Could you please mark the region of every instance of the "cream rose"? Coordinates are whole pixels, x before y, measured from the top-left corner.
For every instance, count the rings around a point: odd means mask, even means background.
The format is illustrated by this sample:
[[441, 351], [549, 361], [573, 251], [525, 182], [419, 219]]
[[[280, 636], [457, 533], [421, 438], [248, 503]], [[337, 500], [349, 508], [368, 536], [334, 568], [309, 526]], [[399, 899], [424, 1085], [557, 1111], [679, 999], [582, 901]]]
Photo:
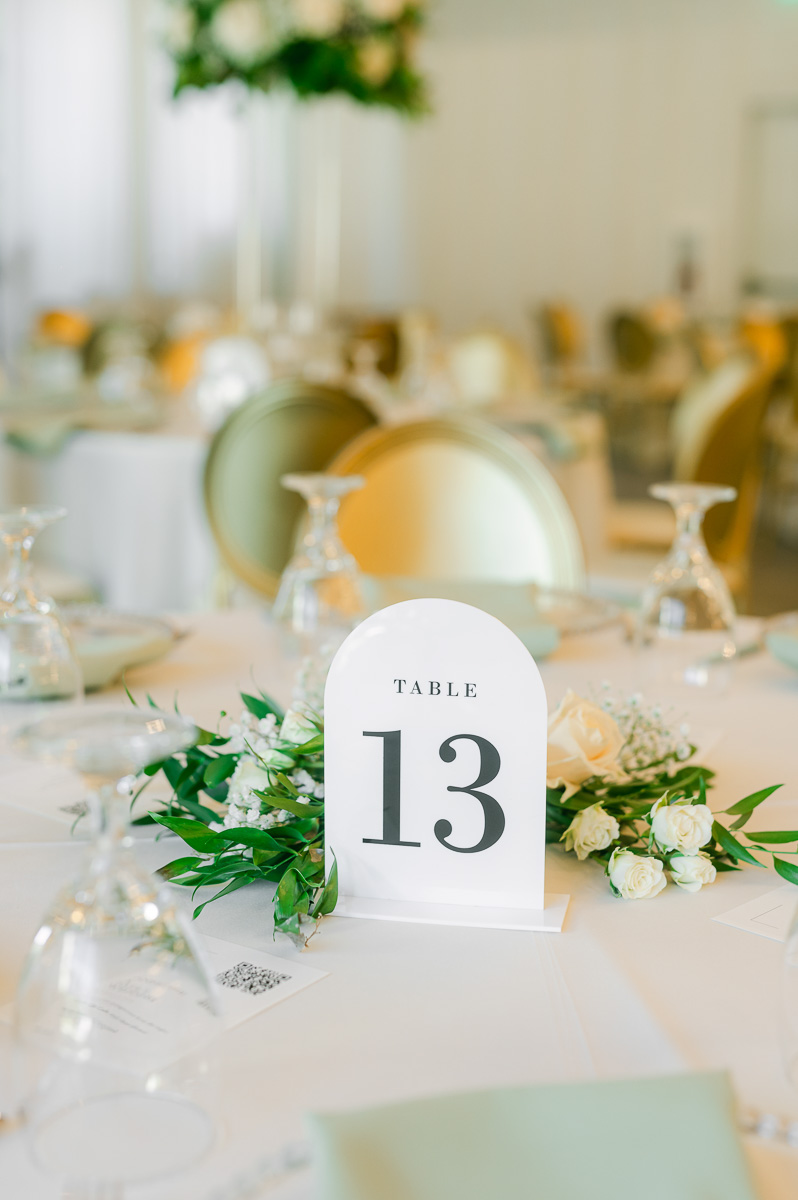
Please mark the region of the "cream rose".
[[274, 52], [282, 41], [283, 29], [281, 6], [266, 3], [262, 0], [226, 0], [215, 11], [210, 26], [212, 37], [218, 49], [234, 64], [247, 67]]
[[692, 855], [673, 855], [670, 860], [669, 865], [674, 883], [681, 888], [689, 892], [697, 892], [705, 885], [713, 883], [716, 878], [716, 869], [708, 855], [700, 851]]
[[617, 820], [605, 811], [601, 803], [597, 803], [578, 812], [560, 840], [565, 842], [566, 851], [575, 850], [578, 860], [583, 861], [593, 852], [605, 849], [618, 837], [620, 832]]
[[713, 815], [707, 805], [692, 805], [687, 800], [668, 805], [667, 797], [663, 796], [653, 807], [651, 811], [652, 834], [658, 846], [665, 851], [672, 850], [688, 856], [697, 854], [700, 847], [704, 845], [711, 839], [712, 833]]
[[291, 10], [294, 29], [301, 35], [317, 38], [329, 37], [339, 29], [345, 16], [345, 6], [343, 0], [292, 0]]
[[360, 8], [369, 17], [377, 21], [386, 22], [398, 20], [404, 12], [407, 5], [407, 0], [360, 0]]
[[607, 872], [614, 890], [624, 899], [637, 899], [652, 898], [664, 889], [667, 883], [662, 864], [657, 858], [639, 856], [628, 850], [616, 849], [609, 860]]
[[617, 772], [619, 756], [625, 741], [614, 719], [597, 705], [583, 699], [569, 690], [549, 720], [548, 735], [547, 787], [554, 788], [565, 786], [565, 798], [577, 791], [582, 783], [594, 776], [608, 776]]
[[395, 49], [391, 41], [385, 38], [375, 37], [364, 40], [357, 50], [357, 67], [360, 74], [367, 83], [375, 87], [382, 85], [392, 73], [396, 62], [396, 56]]

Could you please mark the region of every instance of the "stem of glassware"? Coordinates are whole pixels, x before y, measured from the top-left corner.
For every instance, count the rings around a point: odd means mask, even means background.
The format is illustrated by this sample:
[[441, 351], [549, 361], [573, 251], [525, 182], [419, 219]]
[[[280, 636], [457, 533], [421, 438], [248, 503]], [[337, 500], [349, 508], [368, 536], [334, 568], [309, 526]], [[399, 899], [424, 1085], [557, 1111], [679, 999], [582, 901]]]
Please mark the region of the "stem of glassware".
[[125, 798], [129, 791], [126, 785], [126, 779], [111, 781], [107, 779], [85, 776], [84, 780], [87, 786], [87, 798], [91, 814], [96, 846], [102, 852], [111, 852], [123, 845], [127, 836], [127, 809]]
[[327, 497], [317, 494], [309, 497], [307, 501], [309, 510], [310, 522], [306, 543], [309, 548], [314, 547], [322, 548], [331, 528], [333, 528], [340, 504], [339, 497]]
[[27, 533], [19, 537], [6, 537], [4, 541], [9, 553], [10, 563], [5, 587], [1, 599], [7, 603], [19, 603], [20, 598], [27, 602], [31, 594], [31, 577], [30, 554], [35, 538], [35, 534]]
[[693, 502], [681, 501], [674, 505], [677, 525], [675, 544], [682, 547], [697, 543], [704, 548], [702, 529], [706, 508]]

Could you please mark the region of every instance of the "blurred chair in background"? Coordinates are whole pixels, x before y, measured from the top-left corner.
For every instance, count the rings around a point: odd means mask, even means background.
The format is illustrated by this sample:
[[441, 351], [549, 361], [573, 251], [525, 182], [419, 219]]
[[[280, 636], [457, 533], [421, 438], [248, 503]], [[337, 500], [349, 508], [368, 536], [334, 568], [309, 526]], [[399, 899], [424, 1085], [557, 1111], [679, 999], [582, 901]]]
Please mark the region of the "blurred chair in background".
[[499, 329], [486, 327], [458, 337], [450, 345], [448, 351], [448, 365], [453, 387], [454, 404], [464, 407], [494, 407], [529, 400], [539, 389], [539, 376], [530, 355], [518, 341]]
[[536, 322], [546, 382], [554, 388], [561, 388], [567, 391], [588, 389], [592, 378], [585, 365], [586, 339], [584, 327], [580, 316], [575, 307], [565, 302], [553, 301], [541, 305], [536, 312]]
[[612, 449], [619, 463], [643, 467], [651, 471], [665, 471], [670, 467], [668, 428], [673, 405], [688, 381], [690, 370], [689, 356], [681, 338], [682, 325], [672, 305], [662, 301], [645, 309], [623, 309], [611, 314], [607, 322], [607, 335], [614, 369], [605, 382], [606, 412]]
[[366, 574], [440, 580], [530, 582], [579, 590], [584, 584], [584, 562], [578, 532], [568, 505], [553, 478], [534, 455], [511, 436], [475, 418], [451, 417], [369, 431], [342, 449], [330, 467], [335, 473], [363, 475], [367, 487], [343, 499], [338, 523], [343, 541]]
[[205, 500], [210, 526], [222, 560], [237, 579], [269, 599], [274, 599], [282, 572], [292, 553], [295, 527], [304, 510], [301, 498], [281, 485], [281, 477], [287, 473], [324, 471], [337, 453], [357, 435], [375, 424], [375, 417], [365, 404], [346, 392], [298, 380], [282, 380], [236, 409], [213, 438], [205, 466]]
[[[752, 355], [736, 355], [688, 389], [681, 398], [673, 416], [672, 431], [674, 450], [674, 480], [710, 483], [736, 487], [738, 495], [736, 502], [718, 507], [707, 515], [704, 530], [710, 553], [721, 566], [736, 597], [744, 601], [748, 579], [751, 537], [762, 477], [762, 425], [773, 388], [773, 369]], [[611, 524], [611, 540], [620, 546], [659, 549], [671, 544], [674, 526], [672, 513], [654, 502], [617, 504]]]

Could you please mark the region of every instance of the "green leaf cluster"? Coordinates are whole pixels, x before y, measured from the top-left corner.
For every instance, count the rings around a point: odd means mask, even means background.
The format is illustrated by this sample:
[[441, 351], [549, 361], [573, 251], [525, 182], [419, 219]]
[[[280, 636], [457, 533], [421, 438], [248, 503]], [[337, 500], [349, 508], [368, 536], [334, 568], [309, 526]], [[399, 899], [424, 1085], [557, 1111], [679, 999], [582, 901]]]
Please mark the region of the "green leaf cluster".
[[[641, 781], [633, 779], [614, 784], [597, 777], [587, 780], [576, 793], [564, 799], [564, 788], [547, 789], [546, 838], [548, 843], [561, 842], [576, 813], [600, 802], [605, 811], [617, 820], [620, 832], [618, 838], [609, 846], [588, 856], [607, 864], [614, 850], [620, 848], [658, 858], [667, 866], [673, 854], [659, 848], [653, 840], [651, 830], [651, 808], [663, 796], [667, 803], [686, 802], [705, 805], [707, 789], [712, 786], [714, 772], [697, 764], [688, 764], [673, 773], [663, 772]], [[758, 807], [782, 785], [771, 785], [745, 797], [717, 815], [713, 822], [711, 839], [702, 849], [719, 872], [739, 870], [742, 863], [762, 867], [766, 865], [756, 854], [770, 855], [775, 869], [786, 881], [798, 884], [798, 865], [778, 855], [798, 856], [798, 831], [748, 831], [743, 829]], [[720, 821], [720, 816], [735, 818], [728, 826]]]
[[[204, 89], [235, 79], [252, 89], [267, 92], [280, 85], [289, 86], [301, 99], [338, 93], [346, 95], [362, 105], [386, 107], [410, 116], [419, 116], [429, 111], [426, 83], [412, 63], [415, 39], [425, 20], [421, 3], [410, 3], [396, 20], [384, 21], [371, 18], [354, 4], [348, 5], [344, 22], [336, 33], [328, 37], [301, 36], [287, 28], [277, 47], [267, 55], [246, 64], [228, 59], [213, 37], [213, 17], [226, 0], [183, 0], [183, 5], [193, 16], [194, 32], [187, 46], [170, 50], [176, 66], [174, 89], [175, 96], [188, 87]], [[360, 56], [369, 43], [376, 40], [390, 48], [393, 64], [384, 78], [377, 82], [364, 71]]]
[[[161, 771], [172, 789], [167, 805], [140, 818], [137, 823], [155, 822], [181, 838], [194, 853], [172, 860], [159, 873], [170, 882], [197, 889], [216, 885], [218, 890], [194, 909], [195, 918], [209, 902], [260, 880], [274, 885], [274, 928], [298, 939], [334, 909], [337, 898], [337, 870], [335, 864], [325, 873], [324, 836], [324, 802], [299, 791], [288, 775], [303, 769], [316, 784], [324, 781], [323, 728], [320, 721], [313, 723], [313, 735], [301, 746], [289, 741], [278, 742], [279, 753], [291, 766], [279, 770], [268, 768], [268, 786], [256, 792], [262, 814], [279, 814], [269, 829], [247, 826], [211, 829], [223, 821], [231, 778], [243, 755], [255, 757], [253, 749], [231, 751], [229, 737], [201, 729], [196, 745], [148, 768], [135, 798]], [[273, 714], [279, 725], [285, 715], [268, 697], [241, 693], [246, 709], [259, 719]]]

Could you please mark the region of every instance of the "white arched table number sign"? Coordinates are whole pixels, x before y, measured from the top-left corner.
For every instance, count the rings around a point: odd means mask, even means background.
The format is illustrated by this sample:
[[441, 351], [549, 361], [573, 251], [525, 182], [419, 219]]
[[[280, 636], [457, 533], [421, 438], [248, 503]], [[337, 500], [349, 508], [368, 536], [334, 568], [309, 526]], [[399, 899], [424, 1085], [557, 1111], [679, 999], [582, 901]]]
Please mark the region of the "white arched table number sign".
[[497, 619], [468, 605], [448, 600], [420, 599], [396, 604], [369, 617], [344, 641], [331, 666], [325, 692], [325, 813], [327, 862], [337, 861], [340, 895], [335, 915], [560, 932], [569, 896], [544, 894], [547, 703], [538, 667], [520, 640]]

